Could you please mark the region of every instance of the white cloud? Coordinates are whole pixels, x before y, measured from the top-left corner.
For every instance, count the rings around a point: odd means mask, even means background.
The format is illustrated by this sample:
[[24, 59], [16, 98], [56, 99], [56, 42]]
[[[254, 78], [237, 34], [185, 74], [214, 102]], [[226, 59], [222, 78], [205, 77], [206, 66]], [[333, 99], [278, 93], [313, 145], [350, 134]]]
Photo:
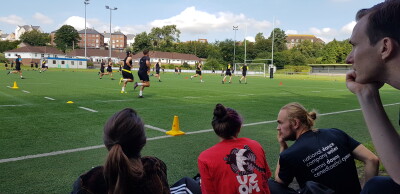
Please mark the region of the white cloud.
[[45, 14], [39, 13], [38, 12], [34, 14], [33, 17], [36, 20], [40, 23], [45, 24], [52, 24], [53, 22], [53, 20], [47, 16], [43, 15]]
[[16, 15], [11, 15], [4, 17], [0, 17], [0, 22], [1, 22], [13, 25], [25, 25], [26, 23], [23, 19], [23, 18]]
[[357, 24], [355, 23], [357, 22], [353, 21], [347, 24], [341, 28], [341, 32], [349, 34], [351, 34], [355, 25]]
[[244, 14], [240, 14], [236, 15], [232, 13], [228, 12], [219, 12], [216, 14], [212, 14], [202, 11], [198, 10], [194, 7], [189, 7], [177, 15], [166, 19], [160, 20], [156, 20], [150, 23], [150, 27], [161, 27], [167, 25], [176, 25], [179, 30], [180, 30], [182, 35], [184, 34], [193, 36], [194, 35], [201, 35], [205, 36], [212, 32], [213, 34], [224, 33], [226, 38], [226, 33], [232, 33], [232, 39], [233, 37], [232, 26], [239, 26], [238, 34], [238, 38], [246, 36], [245, 34], [250, 35], [254, 35], [259, 32], [267, 31], [272, 29], [272, 25], [271, 22], [265, 20], [259, 21], [252, 18], [247, 18]]
[[308, 33], [317, 36], [317, 37], [322, 39], [326, 43], [331, 41], [334, 39], [339, 40], [343, 40], [348, 39], [351, 35], [353, 29], [356, 23], [356, 22], [353, 21], [349, 23], [340, 28], [340, 30], [332, 28], [327, 27], [321, 29], [313, 27], [309, 29], [306, 33]]
[[[68, 18], [62, 25], [69, 25], [73, 26], [77, 31], [81, 30], [85, 28], [85, 18], [77, 16], [72, 16]], [[87, 22], [86, 23], [86, 27], [89, 28], [92, 26]]]

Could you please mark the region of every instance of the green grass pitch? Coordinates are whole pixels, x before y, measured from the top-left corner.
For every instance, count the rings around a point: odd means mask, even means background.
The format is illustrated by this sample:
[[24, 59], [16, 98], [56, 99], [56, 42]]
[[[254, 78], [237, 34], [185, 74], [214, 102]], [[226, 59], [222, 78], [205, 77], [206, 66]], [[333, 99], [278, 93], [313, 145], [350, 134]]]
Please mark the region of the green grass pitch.
[[[114, 73], [115, 80], [111, 80], [107, 75], [100, 81], [95, 70], [69, 70], [51, 69], [45, 73], [23, 70], [23, 74], [26, 79], [21, 79], [15, 74], [6, 75], [4, 68], [0, 72], [0, 160], [101, 145], [104, 124], [111, 115], [126, 107], [135, 108], [147, 125], [170, 131], [174, 115], [179, 116], [180, 129], [185, 132], [199, 132], [176, 137], [158, 138], [166, 133], [147, 128], [146, 132], [149, 139], [141, 155], [155, 155], [167, 164], [169, 184], [172, 184], [183, 176], [194, 176], [197, 172], [197, 158], [200, 152], [217, 143], [218, 139], [213, 131], [201, 131], [211, 129], [212, 110], [218, 102], [235, 109], [243, 116], [245, 125], [241, 130], [240, 136], [254, 139], [260, 142], [265, 149], [271, 170], [275, 169], [279, 151], [279, 147], [276, 138], [276, 125], [274, 121], [280, 108], [285, 104], [294, 101], [302, 103], [308, 109], [316, 109], [320, 114], [337, 112], [339, 113], [321, 116], [317, 120], [316, 128], [336, 127], [343, 130], [362, 143], [370, 144], [371, 140], [360, 111], [356, 96], [349, 92], [345, 85], [344, 76], [335, 77], [305, 76], [288, 76], [277, 74], [274, 79], [259, 77], [248, 77], [248, 84], [239, 84], [237, 76], [233, 77], [233, 84], [221, 84], [222, 77], [218, 74], [203, 74], [204, 84], [197, 78], [190, 79], [190, 74], [176, 75], [172, 73], [161, 74], [162, 82], [157, 82], [155, 77], [151, 77], [151, 87], [144, 90], [144, 99], [138, 99], [138, 89], [134, 92], [132, 83], [128, 83], [126, 95], [120, 93], [121, 87], [117, 84], [120, 77], [118, 72]], [[103, 164], [107, 153], [104, 147], [95, 149], [0, 163], [0, 193], [68, 193], [77, 177], [91, 168]], [[383, 104], [392, 104], [385, 107], [393, 123], [397, 123], [399, 111], [398, 91], [386, 85], [381, 91]], [[11, 89], [15, 81], [20, 89]], [[72, 100], [73, 104], [65, 103]], [[98, 112], [91, 112], [88, 108]], [[136, 71], [133, 76], [137, 78]]]

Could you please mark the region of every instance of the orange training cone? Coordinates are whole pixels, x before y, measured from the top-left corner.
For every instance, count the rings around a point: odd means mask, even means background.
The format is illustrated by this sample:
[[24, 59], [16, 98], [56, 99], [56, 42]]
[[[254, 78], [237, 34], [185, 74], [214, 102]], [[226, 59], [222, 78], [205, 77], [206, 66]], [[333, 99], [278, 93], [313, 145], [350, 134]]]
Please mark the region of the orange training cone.
[[186, 133], [182, 131], [180, 131], [179, 123], [179, 119], [178, 116], [174, 116], [173, 125], [172, 123], [172, 128], [171, 130], [166, 132], [167, 135], [176, 136], [180, 135], [184, 135]]
[[14, 89], [19, 89], [18, 85], [17, 84], [15, 80], [14, 83], [13, 87], [10, 88]]
[[282, 85], [282, 82], [280, 82], [279, 85]]

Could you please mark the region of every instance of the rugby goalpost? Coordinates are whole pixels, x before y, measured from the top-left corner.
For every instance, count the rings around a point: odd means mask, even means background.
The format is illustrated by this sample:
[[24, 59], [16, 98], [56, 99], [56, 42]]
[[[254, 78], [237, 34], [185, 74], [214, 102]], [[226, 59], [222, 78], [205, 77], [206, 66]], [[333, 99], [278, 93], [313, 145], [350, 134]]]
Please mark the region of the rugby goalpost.
[[[247, 72], [247, 76], [266, 76], [266, 64], [264, 63], [247, 63], [248, 68]], [[242, 75], [242, 71], [241, 67], [243, 67], [245, 63], [235, 63], [234, 66], [234, 75], [238, 75], [240, 76]]]
[[[273, 72], [274, 74], [276, 70], [276, 66], [273, 65], [268, 63], [270, 60], [272, 63], [273, 59], [256, 59], [254, 60], [246, 60], [244, 61], [248, 61], [247, 64], [248, 68], [247, 75], [252, 76], [259, 76], [268, 77], [266, 76], [270, 73], [270, 69], [273, 68]], [[234, 66], [234, 75], [240, 75], [242, 74], [242, 70], [240, 68], [246, 63], [235, 63]], [[267, 63], [253, 63], [257, 61], [264, 61]]]

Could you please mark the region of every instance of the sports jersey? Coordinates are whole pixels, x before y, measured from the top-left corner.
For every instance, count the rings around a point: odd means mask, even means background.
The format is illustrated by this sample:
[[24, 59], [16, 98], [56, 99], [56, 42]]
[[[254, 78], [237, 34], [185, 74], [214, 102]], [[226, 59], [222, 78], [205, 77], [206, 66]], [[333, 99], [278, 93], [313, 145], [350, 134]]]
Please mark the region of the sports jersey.
[[150, 61], [150, 57], [148, 56], [144, 56], [140, 59], [139, 63], [140, 67], [139, 66], [139, 71], [143, 71], [147, 72], [149, 70], [147, 65], [146, 62], [146, 61]]

